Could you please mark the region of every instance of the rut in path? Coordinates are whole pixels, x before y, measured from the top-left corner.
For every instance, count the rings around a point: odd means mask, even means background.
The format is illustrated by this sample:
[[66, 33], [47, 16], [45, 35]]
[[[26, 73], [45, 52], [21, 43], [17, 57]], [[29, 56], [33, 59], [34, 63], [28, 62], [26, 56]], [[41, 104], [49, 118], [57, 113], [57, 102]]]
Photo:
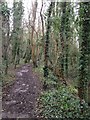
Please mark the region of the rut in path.
[[16, 78], [15, 83], [3, 90], [2, 107], [3, 111], [2, 109], [2, 118], [35, 118], [36, 116], [35, 112], [36, 108], [36, 103], [37, 99], [39, 96], [42, 89], [42, 86], [40, 80], [39, 80], [37, 75], [36, 74], [32, 72], [32, 65], [23, 65], [22, 67], [17, 70], [16, 74]]

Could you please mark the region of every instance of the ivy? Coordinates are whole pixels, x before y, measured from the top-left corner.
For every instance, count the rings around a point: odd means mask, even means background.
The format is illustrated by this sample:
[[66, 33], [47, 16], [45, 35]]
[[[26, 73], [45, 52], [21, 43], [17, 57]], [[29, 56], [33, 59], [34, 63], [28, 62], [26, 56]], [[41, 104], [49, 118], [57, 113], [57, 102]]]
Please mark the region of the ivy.
[[90, 27], [87, 26], [90, 26], [90, 13], [89, 15], [90, 9], [90, 3], [86, 3], [88, 2], [84, 3], [80, 3], [80, 9], [79, 13], [80, 19], [80, 28], [81, 28], [79, 32], [80, 42], [80, 55], [79, 70], [79, 74], [80, 72], [79, 77], [79, 89], [80, 87], [79, 93], [80, 91], [79, 95], [82, 96], [81, 99], [86, 99], [84, 100], [88, 101], [88, 93], [86, 92], [88, 88], [89, 76], [90, 72], [89, 74], [88, 68], [89, 58], [90, 53], [88, 48], [90, 47], [88, 43], [89, 43], [90, 40], [89, 35], [90, 37], [90, 33], [89, 30], [90, 32]]
[[10, 7], [9, 9], [7, 3], [4, 3], [4, 1], [1, 5], [1, 10], [2, 14], [6, 17], [10, 15]]

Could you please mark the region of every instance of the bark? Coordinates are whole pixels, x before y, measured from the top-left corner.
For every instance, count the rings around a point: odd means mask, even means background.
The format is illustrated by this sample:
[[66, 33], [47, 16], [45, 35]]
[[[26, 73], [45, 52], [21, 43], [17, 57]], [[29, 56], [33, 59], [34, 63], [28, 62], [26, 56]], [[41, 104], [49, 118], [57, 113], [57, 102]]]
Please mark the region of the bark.
[[[0, 65], [1, 67], [2, 63], [2, 14], [0, 10]], [[1, 70], [2, 72], [1, 68], [0, 66], [0, 75], [1, 75]], [[1, 2], [2, 4], [1, 0], [0, 1], [0, 9], [1, 7]]]
[[62, 14], [61, 19], [60, 32], [61, 48], [61, 57], [58, 57], [61, 59], [60, 62], [61, 60], [60, 65], [61, 69], [62, 79], [64, 79], [64, 61], [65, 63], [64, 56], [65, 51], [64, 53], [65, 49], [65, 38], [64, 40], [65, 32], [65, 21], [66, 7], [66, 2], [62, 2], [64, 3], [61, 3]]
[[48, 70], [48, 66], [49, 52], [49, 37], [51, 25], [51, 21], [50, 20], [53, 6], [54, 3], [52, 1], [49, 7], [47, 19], [47, 23], [46, 36], [45, 47], [45, 51], [44, 55], [45, 53], [44, 59], [45, 63], [44, 68], [44, 77], [48, 77], [48, 73], [49, 75]]
[[9, 59], [8, 56], [9, 58], [8, 53], [9, 52], [8, 49], [10, 41], [9, 37], [10, 33], [10, 29], [9, 18], [9, 14], [7, 17], [7, 31], [6, 42], [7, 40], [6, 47], [5, 55], [6, 59], [6, 63], [5, 74], [9, 73], [8, 72], [9, 60]]
[[80, 17], [80, 31], [81, 29], [80, 34], [80, 50], [81, 56], [80, 54], [80, 58], [79, 62], [80, 60], [79, 67], [79, 75], [78, 90], [78, 94], [81, 100], [82, 100], [84, 99], [87, 103], [88, 101], [88, 90], [89, 74], [90, 74], [88, 70], [88, 65], [90, 64], [88, 64], [90, 61], [89, 62], [90, 50], [90, 45], [89, 47], [90, 43], [89, 45], [90, 41], [89, 43], [90, 39], [90, 2], [86, 2], [84, 3], [80, 3], [80, 9], [79, 13]]
[[21, 56], [21, 52], [20, 54], [21, 48], [21, 41], [22, 27], [22, 20], [23, 10], [22, 1], [21, 0], [17, 1], [14, 0], [13, 7], [13, 36], [12, 34], [13, 38], [13, 46], [12, 50], [13, 62], [15, 65], [15, 69], [16, 67], [16, 65], [19, 64]]
[[42, 4], [40, 12], [40, 14], [42, 25], [42, 30], [43, 40], [44, 38], [44, 22], [42, 13], [43, 7], [43, 0], [42, 0]]
[[34, 35], [35, 23], [36, 17], [37, 7], [38, 5], [37, 0], [36, 0], [33, 6], [32, 5], [33, 9], [32, 20], [32, 28], [31, 37], [31, 41], [32, 53], [31, 54], [32, 60], [34, 67], [36, 66], [35, 59], [35, 49], [34, 51], [35, 47], [34, 43], [35, 44], [33, 37], [34, 39]]

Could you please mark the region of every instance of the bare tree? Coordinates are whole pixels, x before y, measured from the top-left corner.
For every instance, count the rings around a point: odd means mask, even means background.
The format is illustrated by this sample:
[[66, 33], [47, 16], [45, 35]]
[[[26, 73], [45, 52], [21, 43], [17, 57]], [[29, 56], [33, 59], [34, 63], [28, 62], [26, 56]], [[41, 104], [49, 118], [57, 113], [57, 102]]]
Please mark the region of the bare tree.
[[33, 65], [36, 66], [37, 66], [37, 64], [34, 57], [35, 57], [35, 43], [33, 37], [34, 39], [34, 35], [35, 23], [36, 17], [37, 7], [38, 5], [37, 0], [33, 3], [35, 4], [32, 4], [32, 9], [33, 7], [32, 12], [32, 28], [31, 37], [31, 41], [32, 53], [31, 57], [32, 56]]
[[42, 13], [43, 9], [43, 0], [42, 0], [42, 4], [40, 12], [41, 21], [42, 23], [42, 30], [43, 40], [44, 38], [44, 22]]

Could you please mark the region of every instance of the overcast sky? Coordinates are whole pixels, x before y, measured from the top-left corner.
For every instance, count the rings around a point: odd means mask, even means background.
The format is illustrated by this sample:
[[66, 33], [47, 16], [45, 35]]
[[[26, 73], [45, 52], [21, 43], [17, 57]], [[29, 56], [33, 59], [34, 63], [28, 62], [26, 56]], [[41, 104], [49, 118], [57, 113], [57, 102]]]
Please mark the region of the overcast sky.
[[[28, 17], [28, 11], [30, 11], [32, 4], [32, 2], [36, 1], [34, 0], [21, 0], [23, 1], [24, 11], [24, 18], [27, 19]], [[38, 7], [37, 12], [39, 12], [41, 7], [42, 2], [41, 1], [43, 0], [37, 0], [38, 2]], [[7, 1], [10, 8], [13, 6], [13, 0], [5, 0]], [[47, 5], [48, 7], [48, 3], [47, 0], [44, 0], [45, 4], [44, 5], [44, 11]]]
[[[31, 4], [32, 0], [23, 0], [24, 12], [26, 19], [28, 16], [28, 11], [31, 7]], [[13, 0], [6, 0], [8, 3], [9, 7], [12, 7], [13, 3]]]

